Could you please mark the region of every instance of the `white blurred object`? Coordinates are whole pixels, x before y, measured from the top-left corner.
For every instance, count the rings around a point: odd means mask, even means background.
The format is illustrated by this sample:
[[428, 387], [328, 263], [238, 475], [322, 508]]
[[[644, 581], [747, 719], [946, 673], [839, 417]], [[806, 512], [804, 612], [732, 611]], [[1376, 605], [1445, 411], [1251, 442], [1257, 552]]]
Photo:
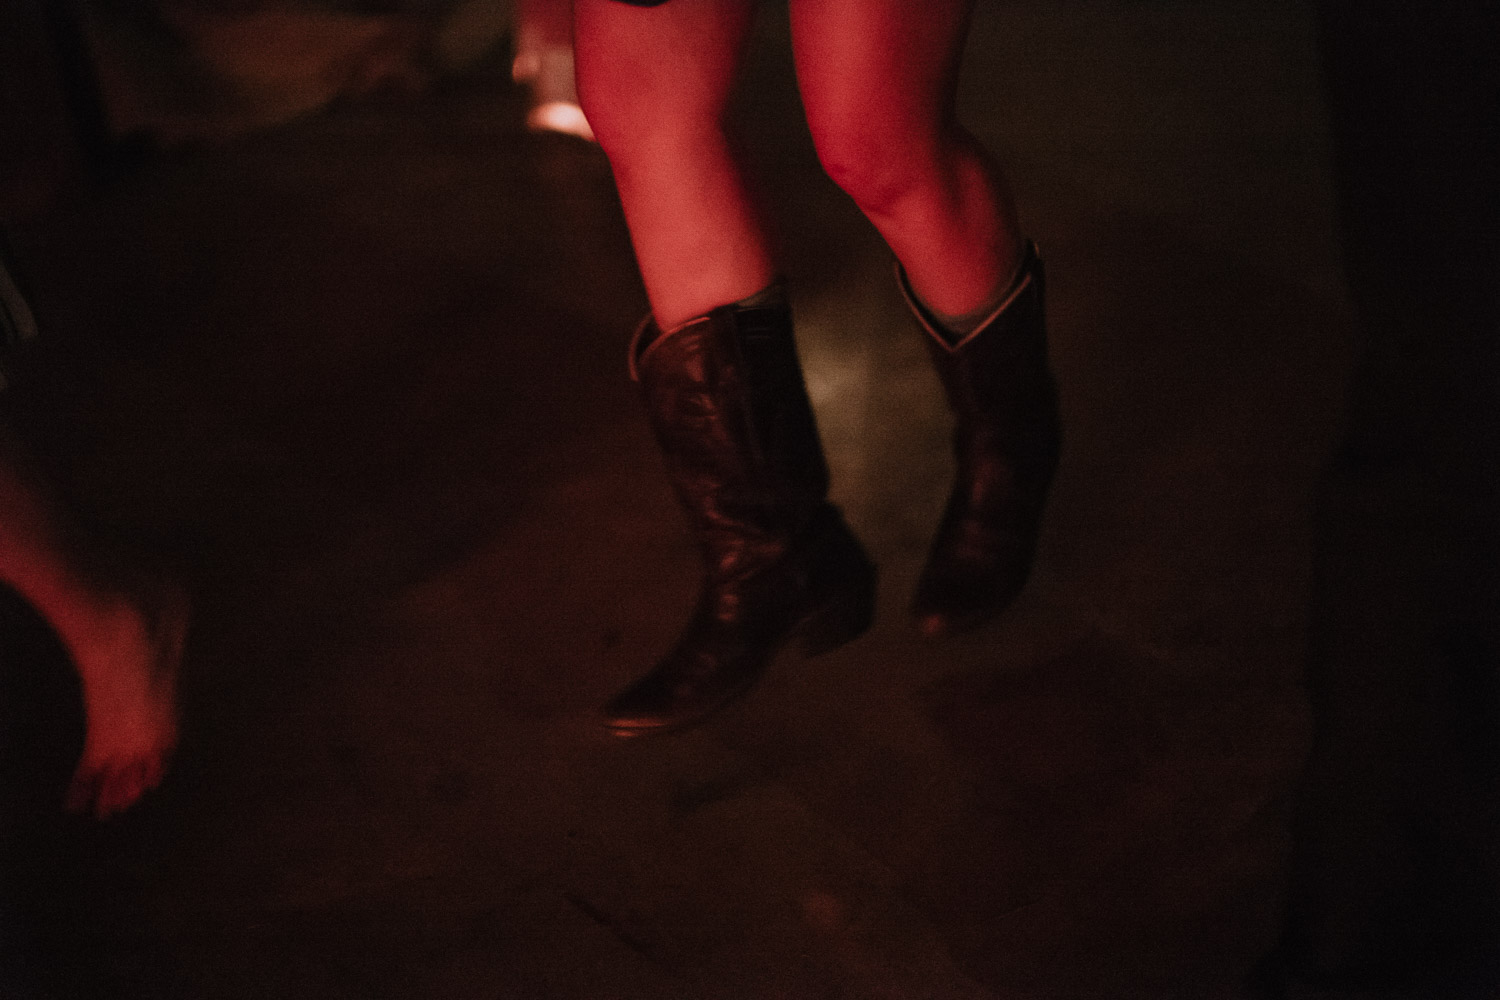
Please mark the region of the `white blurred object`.
[[533, 107], [527, 115], [526, 123], [529, 128], [539, 131], [550, 131], [574, 135], [590, 142], [594, 142], [594, 135], [580, 106], [576, 103], [563, 101], [555, 101]]
[[579, 104], [575, 80], [573, 51], [565, 36], [562, 42], [549, 37], [560, 33], [546, 30], [547, 26], [527, 18], [529, 4], [518, 4], [519, 23], [516, 29], [516, 52], [512, 67], [512, 78], [528, 88], [529, 108], [526, 118], [527, 128], [538, 131], [550, 131], [573, 135], [592, 142], [594, 135]]

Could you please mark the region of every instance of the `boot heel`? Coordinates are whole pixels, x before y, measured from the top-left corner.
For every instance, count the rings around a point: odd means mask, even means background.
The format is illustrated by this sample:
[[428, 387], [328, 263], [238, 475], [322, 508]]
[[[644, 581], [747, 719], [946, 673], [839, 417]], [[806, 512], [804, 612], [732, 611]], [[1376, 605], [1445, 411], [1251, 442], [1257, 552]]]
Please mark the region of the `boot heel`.
[[862, 579], [832, 597], [830, 601], [807, 618], [798, 634], [803, 656], [810, 658], [832, 651], [856, 639], [870, 628], [874, 618], [877, 575], [874, 567], [869, 567]]

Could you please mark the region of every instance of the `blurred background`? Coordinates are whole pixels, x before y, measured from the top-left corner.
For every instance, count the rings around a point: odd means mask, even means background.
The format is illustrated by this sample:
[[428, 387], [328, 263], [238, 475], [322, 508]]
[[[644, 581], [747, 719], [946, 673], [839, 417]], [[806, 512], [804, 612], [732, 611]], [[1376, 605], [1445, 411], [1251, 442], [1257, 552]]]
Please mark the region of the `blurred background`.
[[967, 49], [960, 113], [1010, 170], [1026, 226], [1048, 260], [1052, 348], [1063, 397], [1066, 446], [1032, 583], [1015, 608], [986, 631], [934, 647], [912, 634], [904, 606], [946, 492], [948, 419], [878, 237], [819, 169], [797, 107], [784, 4], [764, 3], [733, 116], [779, 232], [809, 382], [840, 504], [882, 568], [880, 619], [869, 636], [825, 659], [780, 661], [753, 695], [700, 730], [641, 743], [612, 740], [592, 713], [669, 641], [692, 599], [696, 562], [624, 370], [628, 329], [646, 308], [604, 156], [578, 135], [536, 128], [534, 90], [514, 79], [518, 12], [502, 2], [292, 3], [2, 0], [0, 11], [0, 210], [47, 333], [5, 410], [81, 522], [123, 558], [173, 574], [193, 593], [180, 748], [165, 784], [127, 815], [101, 825], [58, 809], [82, 732], [76, 688], [50, 631], [12, 594], [0, 610], [0, 816], [4, 825], [0, 998], [1490, 997], [1496, 995], [1496, 427], [1493, 16], [1472, 6], [1160, 0], [980, 0]]

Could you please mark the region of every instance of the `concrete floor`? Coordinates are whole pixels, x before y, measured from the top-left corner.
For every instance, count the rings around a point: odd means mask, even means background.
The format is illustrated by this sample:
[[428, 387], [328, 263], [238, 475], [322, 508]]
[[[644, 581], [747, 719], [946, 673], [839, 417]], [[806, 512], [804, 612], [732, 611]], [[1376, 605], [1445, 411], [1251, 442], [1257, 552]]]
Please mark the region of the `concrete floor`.
[[[104, 195], [17, 234], [59, 340], [99, 339], [82, 389], [37, 406], [32, 422], [91, 524], [184, 574], [197, 600], [186, 668], [184, 739], [169, 781], [136, 811], [101, 827], [55, 816], [79, 724], [66, 687], [40, 679], [20, 762], [7, 761], [7, 797], [33, 810], [20, 853], [40, 996], [137, 998], [796, 998], [1229, 997], [1276, 936], [1288, 843], [1288, 795], [1309, 740], [1301, 674], [1309, 615], [1312, 486], [1338, 428], [1351, 343], [1334, 242], [1326, 134], [1310, 23], [1299, 3], [1019, 2], [980, 5], [963, 87], [966, 120], [1009, 164], [1027, 225], [1048, 258], [1052, 328], [1068, 438], [1034, 579], [1013, 612], [984, 632], [932, 647], [909, 630], [903, 608], [947, 486], [946, 419], [916, 331], [901, 311], [885, 247], [817, 167], [797, 113], [781, 14], [767, 9], [738, 115], [777, 212], [808, 374], [841, 503], [883, 569], [879, 621], [868, 637], [821, 660], [783, 659], [751, 697], [698, 730], [662, 739], [614, 742], [591, 713], [670, 641], [691, 603], [697, 567], [624, 370], [627, 329], [645, 307], [604, 158], [576, 140], [523, 133], [518, 99], [498, 76], [456, 84], [412, 102], [345, 107], [233, 146], [160, 158]], [[64, 670], [38, 634], [29, 659]]]

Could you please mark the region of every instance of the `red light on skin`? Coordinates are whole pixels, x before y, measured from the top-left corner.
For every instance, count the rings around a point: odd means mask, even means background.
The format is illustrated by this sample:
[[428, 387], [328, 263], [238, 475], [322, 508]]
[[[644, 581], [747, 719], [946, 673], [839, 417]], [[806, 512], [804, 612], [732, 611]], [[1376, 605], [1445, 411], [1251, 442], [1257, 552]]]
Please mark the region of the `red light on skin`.
[[176, 681], [187, 628], [188, 606], [186, 595], [168, 585], [149, 602], [150, 608], [132, 601], [109, 602], [99, 606], [85, 605], [77, 615], [61, 613], [51, 619], [70, 654], [80, 677], [85, 714], [85, 744], [64, 803], [71, 812], [90, 812], [100, 820], [124, 810], [160, 782], [176, 744], [177, 730]]
[[55, 632], [79, 676], [85, 719], [84, 746], [65, 801], [67, 808], [104, 818], [123, 810], [159, 783], [176, 741], [176, 678], [188, 622], [188, 598], [171, 584], [161, 584], [148, 595], [128, 596], [96, 587], [78, 568], [72, 551], [58, 543], [61, 509], [21, 471], [21, 461], [0, 427], [0, 580], [29, 602]]

